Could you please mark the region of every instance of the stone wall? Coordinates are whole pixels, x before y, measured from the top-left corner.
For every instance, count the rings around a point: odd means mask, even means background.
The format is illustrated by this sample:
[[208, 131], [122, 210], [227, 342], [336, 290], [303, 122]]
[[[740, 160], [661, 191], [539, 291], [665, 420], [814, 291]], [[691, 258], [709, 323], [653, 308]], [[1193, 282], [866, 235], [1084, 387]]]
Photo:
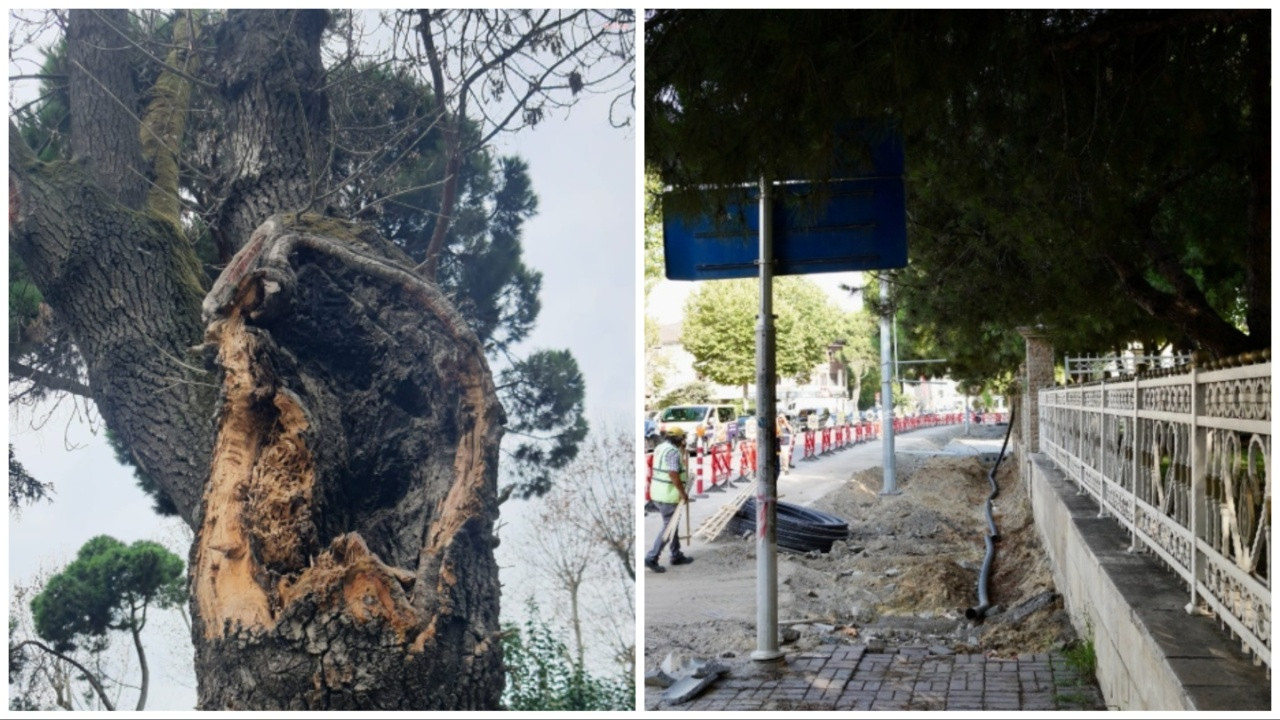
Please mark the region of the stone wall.
[[1036, 526], [1053, 568], [1055, 584], [1081, 637], [1093, 643], [1097, 659], [1096, 675], [1109, 708], [1127, 711], [1265, 711], [1271, 708], [1270, 682], [1265, 667], [1254, 665], [1208, 615], [1186, 613], [1187, 595], [1186, 585], [1149, 555], [1130, 550], [1129, 534], [1111, 518], [1100, 516], [1096, 504], [1057, 469], [1048, 457], [1038, 453], [1022, 462]]

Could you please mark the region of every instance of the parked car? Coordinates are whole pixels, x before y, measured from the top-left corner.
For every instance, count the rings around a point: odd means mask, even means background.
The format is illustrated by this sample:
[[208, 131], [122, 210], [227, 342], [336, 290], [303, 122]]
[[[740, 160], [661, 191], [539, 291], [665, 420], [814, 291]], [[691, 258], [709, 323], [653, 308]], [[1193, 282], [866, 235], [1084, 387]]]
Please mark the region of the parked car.
[[792, 425], [798, 430], [806, 429], [813, 430], [819, 430], [827, 425], [827, 422], [831, 415], [830, 411], [825, 408], [799, 408], [796, 414], [796, 420]]
[[729, 405], [698, 404], [690, 405], [672, 406], [661, 411], [658, 418], [659, 431], [663, 433], [675, 425], [685, 431], [687, 444], [694, 447], [700, 437], [707, 443], [727, 442], [729, 438], [728, 426], [734, 423], [737, 415], [735, 408]]

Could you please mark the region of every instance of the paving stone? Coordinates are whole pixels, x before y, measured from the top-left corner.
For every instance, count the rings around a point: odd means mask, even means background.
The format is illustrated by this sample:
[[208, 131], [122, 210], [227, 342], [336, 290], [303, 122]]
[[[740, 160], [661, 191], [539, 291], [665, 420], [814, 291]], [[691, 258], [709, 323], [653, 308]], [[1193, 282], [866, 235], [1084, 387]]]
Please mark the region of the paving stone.
[[[762, 710], [923, 711], [998, 711], [1104, 710], [1099, 691], [1093, 684], [1080, 684], [1073, 674], [1065, 680], [1054, 654], [1026, 655], [1014, 660], [1004, 658], [988, 659], [976, 654], [949, 655], [922, 654], [917, 647], [898, 652], [871, 653], [863, 646], [830, 645], [792, 657], [789, 665], [768, 674], [727, 677], [696, 690], [696, 683], [714, 678], [687, 678], [692, 697], [682, 703], [656, 700], [658, 691], [646, 692], [646, 709], [659, 709], [679, 704], [682, 711], [728, 712]], [[710, 664], [712, 675], [721, 669]]]
[[874, 703], [874, 696], [852, 696], [842, 695], [838, 700], [834, 709], [838, 710], [869, 711]]

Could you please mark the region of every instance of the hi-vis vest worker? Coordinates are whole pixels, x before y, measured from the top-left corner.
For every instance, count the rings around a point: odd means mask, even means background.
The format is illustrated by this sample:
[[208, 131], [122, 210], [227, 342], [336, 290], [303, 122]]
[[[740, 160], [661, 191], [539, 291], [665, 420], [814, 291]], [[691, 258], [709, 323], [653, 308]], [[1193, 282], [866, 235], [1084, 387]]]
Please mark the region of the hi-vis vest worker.
[[686, 472], [683, 461], [683, 447], [684, 434], [682, 430], [674, 428], [667, 432], [667, 437], [654, 451], [652, 482], [650, 488], [650, 498], [655, 502], [678, 504], [681, 499], [681, 494], [669, 475], [673, 471], [678, 474], [682, 482], [686, 479]]

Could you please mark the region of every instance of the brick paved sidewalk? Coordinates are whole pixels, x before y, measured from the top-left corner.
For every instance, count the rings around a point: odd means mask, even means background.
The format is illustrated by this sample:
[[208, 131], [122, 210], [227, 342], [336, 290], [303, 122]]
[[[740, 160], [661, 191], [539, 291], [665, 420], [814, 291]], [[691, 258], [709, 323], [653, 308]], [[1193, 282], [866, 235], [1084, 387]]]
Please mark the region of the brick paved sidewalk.
[[873, 711], [948, 710], [1003, 710], [1008, 711], [1105, 710], [1100, 691], [1091, 678], [1081, 679], [1059, 654], [1037, 654], [1006, 658], [932, 651], [923, 647], [869, 650], [866, 645], [825, 645], [810, 651], [788, 654], [783, 662], [736, 665], [695, 699], [680, 705], [661, 703], [662, 691], [655, 687], [646, 690], [646, 708], [656, 710], [709, 711], [790, 710], [869, 710]]

